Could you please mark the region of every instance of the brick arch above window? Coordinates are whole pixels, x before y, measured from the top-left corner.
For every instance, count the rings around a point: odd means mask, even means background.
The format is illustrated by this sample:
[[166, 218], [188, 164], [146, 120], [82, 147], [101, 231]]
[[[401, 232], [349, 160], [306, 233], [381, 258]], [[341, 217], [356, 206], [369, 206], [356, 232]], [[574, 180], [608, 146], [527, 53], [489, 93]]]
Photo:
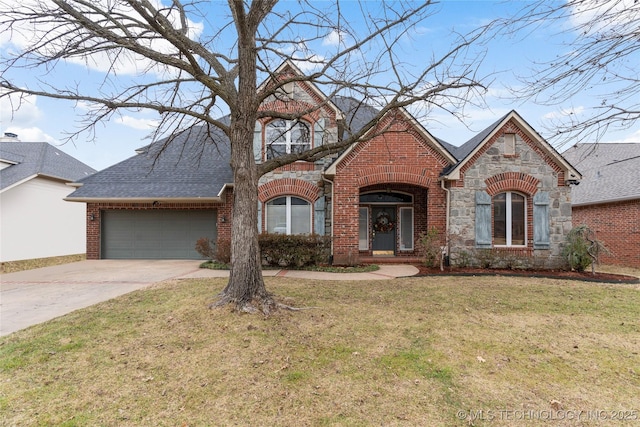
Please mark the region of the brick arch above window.
[[265, 202], [271, 199], [285, 195], [296, 196], [304, 199], [313, 203], [319, 198], [319, 188], [310, 182], [298, 179], [288, 178], [284, 178], [271, 181], [262, 185], [258, 189], [258, 197], [261, 202]]
[[538, 191], [538, 184], [541, 182], [536, 178], [528, 174], [517, 172], [507, 172], [503, 173], [500, 173], [484, 180], [487, 186], [486, 191], [490, 196], [495, 196], [496, 194], [508, 191], [518, 191], [530, 196], [534, 194]]
[[370, 173], [358, 177], [357, 184], [359, 188], [365, 187], [378, 184], [398, 183], [414, 185], [424, 187], [430, 187], [433, 178], [425, 175], [425, 169], [421, 167], [413, 167], [404, 165], [402, 166], [382, 166], [370, 168]]

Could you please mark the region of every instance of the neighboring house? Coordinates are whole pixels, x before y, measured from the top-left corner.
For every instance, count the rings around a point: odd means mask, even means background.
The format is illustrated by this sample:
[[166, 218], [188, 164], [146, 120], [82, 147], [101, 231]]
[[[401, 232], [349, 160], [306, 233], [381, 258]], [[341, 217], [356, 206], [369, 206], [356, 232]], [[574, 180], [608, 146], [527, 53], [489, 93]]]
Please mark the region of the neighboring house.
[[0, 261], [4, 262], [85, 253], [86, 245], [86, 211], [85, 207], [65, 202], [64, 198], [73, 190], [68, 184], [93, 174], [95, 170], [52, 146], [42, 142], [20, 142], [14, 134], [8, 134], [0, 139]]
[[601, 262], [611, 264], [640, 268], [640, 143], [611, 143], [591, 144], [578, 144], [564, 152], [564, 156], [583, 173], [583, 179], [578, 187], [573, 188], [572, 196], [573, 226], [586, 225], [596, 233], [596, 238], [604, 243], [610, 251], [611, 255], [603, 254]]
[[[386, 257], [396, 260], [416, 260], [423, 252], [418, 243], [420, 235], [434, 228], [449, 239], [451, 261], [478, 260], [483, 255], [518, 257], [531, 266], [557, 267], [561, 262], [560, 253], [565, 234], [571, 229], [570, 183], [579, 180], [581, 175], [513, 110], [459, 148], [434, 137], [405, 110], [390, 111], [358, 141], [340, 153], [314, 162], [295, 162], [268, 173], [259, 180], [259, 231], [286, 233], [314, 233], [332, 236], [332, 256], [334, 264], [351, 264]], [[229, 239], [233, 188], [227, 138], [218, 131], [208, 135], [202, 127], [173, 139], [156, 142], [130, 159], [78, 182], [79, 188], [66, 199], [87, 203], [88, 230], [87, 257], [94, 258], [196, 257], [193, 248], [198, 237]], [[319, 89], [304, 81], [288, 82], [280, 91], [266, 100], [261, 108], [283, 112], [312, 111], [297, 122], [263, 119], [255, 125], [254, 153], [258, 162], [286, 153], [330, 143], [361, 128], [377, 111], [350, 98], [326, 98]], [[301, 76], [295, 65], [285, 63], [275, 73], [273, 79]], [[269, 88], [275, 81], [269, 79], [259, 89]]]

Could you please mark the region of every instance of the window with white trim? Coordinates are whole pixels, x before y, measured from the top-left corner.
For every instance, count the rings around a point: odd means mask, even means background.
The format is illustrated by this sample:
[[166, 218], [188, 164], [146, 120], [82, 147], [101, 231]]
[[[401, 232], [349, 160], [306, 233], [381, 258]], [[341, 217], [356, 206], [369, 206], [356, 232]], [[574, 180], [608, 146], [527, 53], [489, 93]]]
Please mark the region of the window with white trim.
[[359, 207], [359, 250], [364, 251], [369, 249], [369, 207]]
[[266, 231], [270, 233], [291, 234], [311, 234], [311, 204], [305, 200], [294, 196], [283, 196], [272, 200], [266, 203]]
[[414, 250], [414, 240], [413, 207], [400, 207], [400, 219], [399, 223], [400, 231], [400, 250]]
[[311, 149], [311, 134], [309, 125], [301, 121], [297, 121], [280, 119], [276, 119], [268, 123], [265, 130], [266, 134], [265, 142], [267, 159], [271, 159], [286, 154], [302, 152]]
[[497, 246], [524, 246], [526, 243], [526, 199], [523, 195], [513, 192], [504, 192], [494, 196], [492, 201], [493, 207], [493, 243]]

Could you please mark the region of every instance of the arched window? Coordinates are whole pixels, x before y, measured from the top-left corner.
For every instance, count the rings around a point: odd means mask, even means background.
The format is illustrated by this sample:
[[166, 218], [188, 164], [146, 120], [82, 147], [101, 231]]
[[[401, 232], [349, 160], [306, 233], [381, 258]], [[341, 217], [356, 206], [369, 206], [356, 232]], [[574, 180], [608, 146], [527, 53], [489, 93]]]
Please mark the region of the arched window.
[[311, 204], [303, 199], [292, 196], [282, 196], [267, 202], [266, 207], [266, 231], [270, 233], [291, 234], [307, 234], [311, 233]]
[[267, 159], [274, 158], [286, 154], [302, 152], [311, 148], [311, 137], [310, 128], [305, 122], [280, 119], [276, 119], [267, 124], [266, 129], [266, 149]]
[[504, 192], [494, 196], [492, 201], [493, 207], [493, 243], [497, 246], [526, 246], [526, 200], [523, 195], [513, 192]]

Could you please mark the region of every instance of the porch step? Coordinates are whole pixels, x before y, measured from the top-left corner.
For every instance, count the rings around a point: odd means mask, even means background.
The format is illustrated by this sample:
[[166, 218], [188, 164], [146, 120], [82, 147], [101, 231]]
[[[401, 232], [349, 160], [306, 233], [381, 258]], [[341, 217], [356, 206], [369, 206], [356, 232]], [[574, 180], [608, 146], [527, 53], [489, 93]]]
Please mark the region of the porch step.
[[359, 259], [360, 263], [365, 264], [419, 264], [423, 262], [423, 258], [419, 257], [390, 256], [360, 256]]

